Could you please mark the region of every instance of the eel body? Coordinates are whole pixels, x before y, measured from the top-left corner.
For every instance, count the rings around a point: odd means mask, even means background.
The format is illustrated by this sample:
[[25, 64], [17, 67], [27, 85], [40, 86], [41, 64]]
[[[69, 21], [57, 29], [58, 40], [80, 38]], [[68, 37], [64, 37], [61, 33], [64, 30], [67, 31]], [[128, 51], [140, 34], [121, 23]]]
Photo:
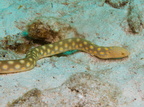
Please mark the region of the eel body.
[[61, 53], [71, 50], [77, 50], [86, 52], [99, 58], [104, 59], [118, 58], [122, 58], [127, 57], [130, 53], [125, 49], [121, 47], [114, 46], [108, 47], [99, 46], [92, 43], [91, 42], [81, 38], [69, 38], [71, 39], [67, 39], [57, 42], [56, 42], [52, 44], [47, 44], [42, 46], [38, 46], [38, 47], [32, 49], [27, 53], [25, 58], [16, 60], [8, 60], [0, 61], [0, 73], [14, 73], [18, 72], [27, 71], [35, 67], [37, 60], [44, 57], [50, 56]]

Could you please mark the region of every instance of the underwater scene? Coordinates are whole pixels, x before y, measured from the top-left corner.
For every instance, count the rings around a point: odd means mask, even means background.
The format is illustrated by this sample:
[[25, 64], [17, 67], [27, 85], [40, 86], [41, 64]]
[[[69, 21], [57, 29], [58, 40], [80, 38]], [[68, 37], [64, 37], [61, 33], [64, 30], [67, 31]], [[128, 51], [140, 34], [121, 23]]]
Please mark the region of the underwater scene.
[[0, 107], [144, 107], [144, 0], [0, 0]]

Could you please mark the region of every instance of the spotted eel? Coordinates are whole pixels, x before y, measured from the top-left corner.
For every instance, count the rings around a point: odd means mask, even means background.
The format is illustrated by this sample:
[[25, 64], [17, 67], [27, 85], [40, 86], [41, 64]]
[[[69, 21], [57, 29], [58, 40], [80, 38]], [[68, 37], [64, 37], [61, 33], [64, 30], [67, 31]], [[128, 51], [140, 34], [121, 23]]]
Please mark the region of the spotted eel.
[[35, 67], [37, 60], [44, 57], [50, 56], [61, 53], [72, 50], [77, 50], [86, 52], [99, 58], [103, 59], [120, 58], [127, 57], [130, 53], [125, 49], [121, 47], [114, 46], [108, 47], [99, 46], [94, 44], [87, 40], [80, 38], [69, 38], [71, 39], [67, 39], [57, 42], [56, 42], [52, 44], [48, 44], [41, 46], [39, 46], [35, 48], [33, 48], [29, 51], [27, 53], [25, 58], [16, 60], [8, 60], [0, 61], [0, 73], [13, 73], [25, 71], [30, 70]]

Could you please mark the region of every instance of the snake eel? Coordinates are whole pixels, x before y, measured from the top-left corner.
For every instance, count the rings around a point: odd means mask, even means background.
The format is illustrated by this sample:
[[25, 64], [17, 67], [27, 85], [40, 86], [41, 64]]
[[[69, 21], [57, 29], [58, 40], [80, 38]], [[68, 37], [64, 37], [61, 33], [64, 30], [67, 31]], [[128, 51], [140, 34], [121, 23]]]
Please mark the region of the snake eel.
[[48, 44], [41, 46], [35, 47], [37, 48], [32, 48], [31, 50], [27, 52], [26, 57], [22, 59], [12, 60], [8, 60], [0, 61], [0, 73], [14, 73], [31, 70], [31, 69], [35, 67], [37, 60], [44, 57], [50, 56], [61, 53], [72, 50], [77, 50], [86, 52], [92, 55], [102, 59], [120, 58], [127, 57], [130, 53], [125, 49], [121, 47], [114, 46], [108, 47], [99, 46], [94, 44], [87, 40], [80, 38], [68, 38], [70, 39], [65, 39], [58, 42], [56, 42], [52, 44]]

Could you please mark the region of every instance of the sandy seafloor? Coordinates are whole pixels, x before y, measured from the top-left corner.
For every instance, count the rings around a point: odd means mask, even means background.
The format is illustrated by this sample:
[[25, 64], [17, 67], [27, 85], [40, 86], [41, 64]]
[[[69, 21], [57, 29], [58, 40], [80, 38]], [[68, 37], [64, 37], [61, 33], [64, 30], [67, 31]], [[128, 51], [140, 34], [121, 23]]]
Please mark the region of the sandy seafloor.
[[[129, 0], [113, 0], [109, 0], [111, 4], [105, 3], [105, 0], [0, 0], [0, 35], [1, 39], [8, 35], [15, 35], [24, 31], [23, 27], [27, 25], [30, 21], [40, 16], [53, 17], [59, 18], [65, 20], [73, 25], [74, 28], [88, 40], [89, 40], [96, 44], [103, 46], [120, 46], [126, 48], [131, 53], [128, 58], [112, 60], [102, 60], [83, 52], [78, 52], [68, 56], [63, 56], [59, 57], [55, 56], [41, 59], [37, 62], [37, 66], [33, 69], [29, 71], [15, 74], [0, 75], [0, 107], [6, 107], [9, 102], [9, 107], [144, 107], [144, 29], [143, 31], [144, 23], [144, 0], [137, 0], [131, 1], [119, 8], [112, 5], [119, 5], [118, 2], [124, 2]], [[133, 29], [130, 30], [130, 27], [127, 21], [128, 17], [129, 7], [132, 6], [133, 10], [131, 13], [132, 22], [130, 22]], [[27, 95], [23, 96], [27, 91], [31, 91]], [[22, 97], [21, 100], [14, 101], [19, 98]], [[1, 60], [5, 59], [1, 57]]]

